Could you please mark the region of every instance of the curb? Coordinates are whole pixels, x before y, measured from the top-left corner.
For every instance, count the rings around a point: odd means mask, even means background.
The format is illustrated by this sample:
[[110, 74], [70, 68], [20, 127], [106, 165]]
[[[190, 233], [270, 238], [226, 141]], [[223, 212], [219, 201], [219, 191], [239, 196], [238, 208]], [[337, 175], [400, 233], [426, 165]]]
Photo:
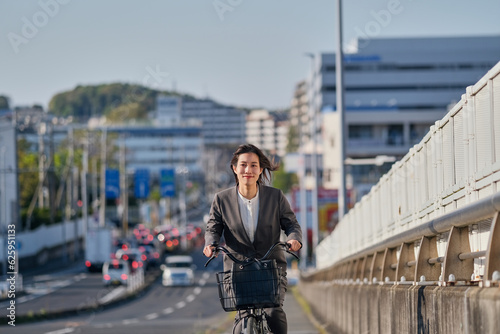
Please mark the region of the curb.
[[[133, 292], [129, 292], [120, 297], [117, 298], [106, 303], [97, 303], [83, 307], [58, 311], [48, 312], [41, 312], [16, 316], [16, 325], [18, 324], [34, 322], [44, 320], [54, 319], [94, 312], [101, 311], [115, 306], [132, 300], [138, 297], [148, 290], [151, 286], [161, 275], [161, 270], [156, 270], [152, 274], [145, 277], [145, 282], [143, 286]], [[7, 325], [10, 320], [7, 316], [4, 318], [0, 319], [0, 326]]]
[[306, 315], [314, 327], [318, 330], [320, 334], [325, 334], [329, 333], [325, 330], [325, 328], [317, 319], [314, 315], [311, 308], [309, 304], [304, 298], [300, 292], [299, 287], [295, 286], [290, 289], [292, 292], [293, 296], [294, 296]]

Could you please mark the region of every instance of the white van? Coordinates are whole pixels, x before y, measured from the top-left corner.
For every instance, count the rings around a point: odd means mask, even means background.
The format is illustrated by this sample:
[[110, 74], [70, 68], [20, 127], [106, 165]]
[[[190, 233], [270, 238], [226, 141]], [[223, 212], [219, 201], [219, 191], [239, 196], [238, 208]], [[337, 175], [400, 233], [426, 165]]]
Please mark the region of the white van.
[[164, 286], [193, 285], [194, 283], [194, 271], [195, 265], [193, 264], [193, 260], [191, 256], [183, 255], [177, 255], [173, 256], [168, 256], [165, 261], [165, 264], [160, 267], [163, 271], [162, 278], [162, 283]]

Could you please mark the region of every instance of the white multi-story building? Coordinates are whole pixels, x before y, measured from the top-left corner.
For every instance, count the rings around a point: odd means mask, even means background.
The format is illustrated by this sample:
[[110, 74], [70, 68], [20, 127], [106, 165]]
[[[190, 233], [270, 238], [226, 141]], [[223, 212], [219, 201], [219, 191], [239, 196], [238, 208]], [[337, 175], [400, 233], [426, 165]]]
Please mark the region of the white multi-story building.
[[272, 154], [276, 154], [283, 158], [286, 152], [288, 128], [288, 116], [286, 112], [270, 112], [266, 110], [260, 109], [251, 111], [247, 117], [246, 124], [246, 142], [253, 144], [266, 151]]
[[245, 142], [245, 124], [246, 112], [242, 110], [233, 107], [220, 105], [210, 100], [200, 100], [192, 101], [182, 100], [181, 115], [181, 119], [198, 119], [202, 121], [202, 134], [205, 146], [218, 145], [239, 145]]
[[[450, 106], [459, 101], [467, 86], [472, 85], [500, 60], [500, 35], [479, 37], [410, 38], [358, 39], [358, 52], [344, 55], [345, 129], [344, 139], [346, 142], [347, 170], [354, 185], [373, 184], [390, 166], [393, 160], [400, 158], [428, 132], [430, 126], [437, 120], [443, 117]], [[338, 173], [339, 164], [338, 151], [341, 140], [336, 109], [336, 87], [335, 54], [322, 54], [316, 57], [315, 70], [311, 75], [308, 96], [313, 99], [313, 105], [316, 111], [321, 113], [324, 178], [322, 183], [329, 188], [338, 188], [340, 179]]]
[[307, 94], [308, 90], [308, 83], [305, 79], [296, 84], [294, 95], [291, 102], [289, 121], [290, 125], [290, 130], [294, 132], [290, 136], [293, 142], [288, 144], [292, 148], [298, 148], [303, 143], [308, 142], [310, 137], [309, 116], [309, 99]]
[[201, 158], [201, 152], [203, 145], [201, 126], [200, 124], [195, 124], [191, 123], [184, 126], [170, 126], [166, 125], [160, 126], [135, 126], [113, 127], [106, 128], [109, 133], [115, 133], [120, 135], [116, 143], [118, 146], [122, 137], [126, 151], [126, 166], [128, 171], [134, 171], [140, 169], [148, 169], [152, 175], [159, 175], [160, 170], [166, 168], [187, 168], [188, 172], [196, 174], [201, 173], [202, 169]]

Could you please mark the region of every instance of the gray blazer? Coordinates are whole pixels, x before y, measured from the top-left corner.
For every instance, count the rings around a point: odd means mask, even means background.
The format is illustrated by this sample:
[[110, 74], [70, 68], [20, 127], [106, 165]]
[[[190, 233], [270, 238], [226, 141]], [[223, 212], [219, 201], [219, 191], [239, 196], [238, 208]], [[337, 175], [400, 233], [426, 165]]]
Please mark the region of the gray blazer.
[[[223, 235], [226, 243], [226, 248], [242, 261], [246, 257], [262, 257], [273, 244], [279, 241], [282, 229], [287, 236], [287, 240], [296, 240], [302, 243], [302, 231], [288, 201], [281, 190], [267, 186], [259, 186], [259, 215], [253, 244], [249, 239], [242, 222], [238, 201], [238, 191], [236, 186], [220, 192], [215, 195], [211, 208], [205, 234], [205, 245], [211, 245], [214, 241], [218, 243]], [[274, 251], [269, 258], [274, 258], [283, 272], [286, 272], [286, 262], [285, 253], [282, 248]], [[224, 270], [231, 270], [232, 260], [225, 255], [224, 260]]]

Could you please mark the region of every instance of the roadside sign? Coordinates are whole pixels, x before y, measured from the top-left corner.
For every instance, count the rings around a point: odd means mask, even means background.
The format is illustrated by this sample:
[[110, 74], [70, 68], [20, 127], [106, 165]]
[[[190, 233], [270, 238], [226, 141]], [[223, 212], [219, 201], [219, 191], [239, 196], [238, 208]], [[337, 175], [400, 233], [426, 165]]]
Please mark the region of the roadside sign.
[[120, 179], [119, 170], [115, 169], [106, 169], [105, 174], [105, 195], [107, 199], [115, 199], [119, 198], [120, 194]]
[[149, 195], [149, 181], [150, 177], [148, 169], [138, 169], [135, 171], [134, 184], [134, 194], [136, 198], [138, 198], [143, 199], [148, 197]]
[[174, 197], [175, 195], [175, 171], [172, 167], [168, 169], [162, 169], [160, 172], [160, 192], [162, 197]]

